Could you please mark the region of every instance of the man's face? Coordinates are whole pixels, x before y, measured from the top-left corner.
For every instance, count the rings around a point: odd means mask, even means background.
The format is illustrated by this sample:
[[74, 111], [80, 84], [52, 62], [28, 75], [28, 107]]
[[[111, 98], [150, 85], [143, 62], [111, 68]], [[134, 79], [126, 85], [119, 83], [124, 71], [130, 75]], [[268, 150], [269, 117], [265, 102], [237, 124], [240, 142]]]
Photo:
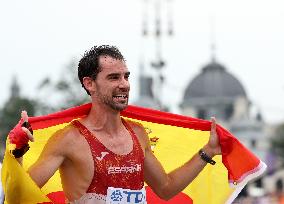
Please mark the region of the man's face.
[[130, 89], [130, 85], [128, 80], [130, 73], [128, 70], [124, 61], [115, 59], [111, 57], [107, 56], [101, 56], [99, 59], [99, 65], [101, 69], [97, 76], [95, 80], [95, 86], [96, 90], [95, 92], [95, 96], [99, 103], [101, 103], [110, 107], [114, 110], [120, 111], [125, 109], [128, 104], [129, 93]]

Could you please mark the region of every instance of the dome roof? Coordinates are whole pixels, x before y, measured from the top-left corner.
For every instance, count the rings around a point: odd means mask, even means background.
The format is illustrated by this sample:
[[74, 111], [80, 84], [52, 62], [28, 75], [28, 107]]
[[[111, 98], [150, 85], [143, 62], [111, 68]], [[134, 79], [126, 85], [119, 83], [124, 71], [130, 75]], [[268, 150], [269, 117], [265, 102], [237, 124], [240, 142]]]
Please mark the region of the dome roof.
[[202, 70], [202, 72], [193, 79], [186, 89], [184, 96], [184, 102], [190, 99], [197, 98], [234, 98], [238, 96], [242, 96], [246, 97], [246, 93], [241, 83], [232, 75], [226, 71], [225, 67], [218, 63], [213, 60], [212, 62], [205, 66]]

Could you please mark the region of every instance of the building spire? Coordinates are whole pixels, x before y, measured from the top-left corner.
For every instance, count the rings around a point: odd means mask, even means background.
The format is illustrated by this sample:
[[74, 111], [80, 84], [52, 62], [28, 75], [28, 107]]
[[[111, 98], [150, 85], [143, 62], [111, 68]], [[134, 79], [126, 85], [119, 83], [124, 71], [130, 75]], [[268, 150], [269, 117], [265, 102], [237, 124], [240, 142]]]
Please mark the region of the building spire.
[[15, 99], [13, 98], [18, 98], [20, 95], [20, 87], [17, 80], [17, 78], [14, 74], [12, 81], [11, 88], [10, 87], [11, 93], [10, 98]]
[[210, 19], [211, 21], [211, 43], [210, 47], [211, 51], [211, 59], [214, 64], [216, 61], [216, 32], [215, 28], [216, 30], [215, 23], [215, 15], [212, 15]]
[[148, 0], [143, 0], [142, 18], [142, 36], [144, 37], [148, 36], [149, 32], [148, 34]]

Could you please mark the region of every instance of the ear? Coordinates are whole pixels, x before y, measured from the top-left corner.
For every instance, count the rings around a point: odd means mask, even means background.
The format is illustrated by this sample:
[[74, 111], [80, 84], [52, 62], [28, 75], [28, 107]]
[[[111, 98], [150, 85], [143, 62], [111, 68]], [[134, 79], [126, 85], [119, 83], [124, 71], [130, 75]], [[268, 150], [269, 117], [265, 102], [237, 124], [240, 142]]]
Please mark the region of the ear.
[[94, 80], [90, 77], [84, 77], [83, 79], [83, 83], [84, 87], [90, 92], [91, 95], [95, 90], [95, 85]]

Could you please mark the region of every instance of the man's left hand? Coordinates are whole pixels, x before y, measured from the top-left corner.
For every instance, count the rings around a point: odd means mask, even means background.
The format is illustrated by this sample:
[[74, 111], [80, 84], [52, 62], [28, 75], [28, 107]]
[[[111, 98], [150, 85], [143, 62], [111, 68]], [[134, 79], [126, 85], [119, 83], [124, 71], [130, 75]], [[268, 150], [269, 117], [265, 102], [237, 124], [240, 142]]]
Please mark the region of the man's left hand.
[[220, 155], [221, 153], [221, 148], [219, 143], [219, 139], [216, 130], [216, 121], [215, 117], [212, 117], [211, 120], [212, 123], [211, 124], [210, 137], [208, 142], [203, 148], [206, 153], [211, 157], [215, 156], [216, 155]]

